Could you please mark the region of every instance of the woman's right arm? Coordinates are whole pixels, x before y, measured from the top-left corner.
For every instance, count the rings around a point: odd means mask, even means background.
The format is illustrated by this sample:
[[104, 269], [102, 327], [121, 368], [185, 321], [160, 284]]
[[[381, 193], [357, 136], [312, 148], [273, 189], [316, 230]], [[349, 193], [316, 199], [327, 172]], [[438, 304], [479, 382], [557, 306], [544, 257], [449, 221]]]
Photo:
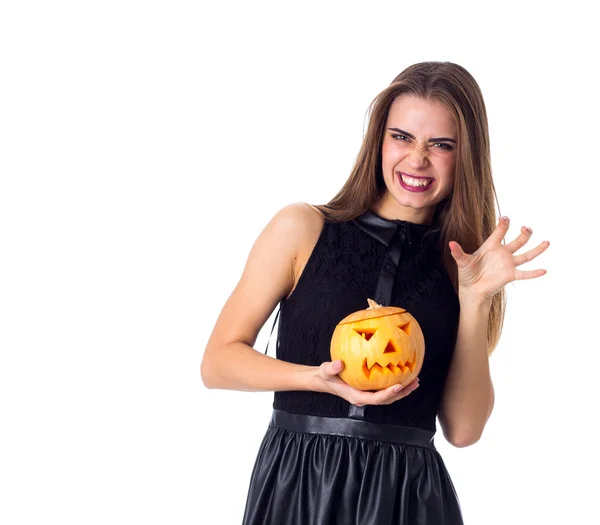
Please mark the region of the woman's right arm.
[[207, 344], [201, 366], [201, 376], [206, 387], [213, 388], [254, 391], [315, 390], [314, 367], [289, 363], [265, 355], [255, 350], [253, 346], [260, 330], [282, 298], [288, 296], [293, 288], [298, 270], [296, 266], [307, 245], [313, 246], [323, 226], [323, 219], [306, 204], [296, 203], [285, 207], [276, 214], [259, 235], [250, 252], [241, 278], [222, 309]]
[[338, 377], [344, 363], [325, 362], [319, 366], [298, 365], [273, 358], [256, 351], [253, 347], [260, 330], [271, 314], [280, 300], [291, 293], [322, 230], [324, 220], [320, 212], [305, 203], [296, 203], [285, 207], [276, 214], [259, 235], [251, 250], [241, 277], [222, 309], [206, 346], [201, 366], [201, 377], [207, 388], [258, 391], [309, 390], [337, 395], [358, 406], [369, 404], [388, 404], [404, 397], [418, 387], [418, 379], [398, 390], [393, 387], [375, 392], [363, 392], [350, 387]]

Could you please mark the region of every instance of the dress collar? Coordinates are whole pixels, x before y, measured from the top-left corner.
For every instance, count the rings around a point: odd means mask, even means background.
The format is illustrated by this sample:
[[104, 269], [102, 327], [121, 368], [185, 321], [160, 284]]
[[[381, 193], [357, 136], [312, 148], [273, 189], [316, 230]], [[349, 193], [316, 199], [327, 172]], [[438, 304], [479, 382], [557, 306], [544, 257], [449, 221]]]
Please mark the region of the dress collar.
[[376, 214], [370, 210], [368, 210], [354, 220], [355, 224], [364, 231], [377, 240], [386, 246], [389, 247], [394, 237], [397, 233], [402, 236], [408, 244], [417, 244], [435, 247], [439, 238], [438, 230], [432, 226], [413, 223], [407, 221], [386, 219]]

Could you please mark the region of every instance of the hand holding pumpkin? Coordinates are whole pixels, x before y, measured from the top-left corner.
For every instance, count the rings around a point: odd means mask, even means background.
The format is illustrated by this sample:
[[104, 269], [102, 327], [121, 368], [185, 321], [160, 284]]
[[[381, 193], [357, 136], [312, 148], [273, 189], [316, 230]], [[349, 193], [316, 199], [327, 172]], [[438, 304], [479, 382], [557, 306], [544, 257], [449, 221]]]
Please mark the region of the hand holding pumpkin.
[[529, 240], [532, 234], [532, 230], [522, 226], [520, 235], [514, 240], [507, 244], [502, 244], [502, 240], [505, 236], [509, 227], [509, 218], [501, 217], [497, 227], [479, 249], [472, 254], [465, 253], [457, 242], [451, 241], [449, 245], [451, 253], [457, 264], [460, 287], [478, 300], [489, 300], [501, 289], [507, 284], [515, 280], [536, 278], [545, 274], [546, 270], [541, 269], [526, 271], [517, 270], [517, 267], [536, 258], [548, 248], [550, 243], [546, 240], [536, 247], [519, 255], [515, 255], [516, 251], [523, 247]]
[[423, 334], [417, 320], [403, 308], [393, 307], [383, 307], [368, 298], [369, 308], [352, 313], [338, 323], [331, 338], [330, 351], [333, 362], [343, 361], [346, 366], [338, 370], [341, 380], [354, 389], [365, 391], [393, 391], [397, 384], [406, 387], [417, 378], [423, 363], [425, 347]]
[[385, 389], [373, 392], [361, 391], [350, 386], [340, 378], [338, 374], [344, 369], [344, 362], [339, 361], [327, 362], [322, 363], [318, 369], [318, 376], [321, 381], [321, 387], [318, 391], [324, 391], [336, 395], [357, 406], [372, 405], [383, 405], [392, 403], [407, 396], [419, 386], [419, 382], [418, 377], [404, 387], [400, 384], [391, 386]]

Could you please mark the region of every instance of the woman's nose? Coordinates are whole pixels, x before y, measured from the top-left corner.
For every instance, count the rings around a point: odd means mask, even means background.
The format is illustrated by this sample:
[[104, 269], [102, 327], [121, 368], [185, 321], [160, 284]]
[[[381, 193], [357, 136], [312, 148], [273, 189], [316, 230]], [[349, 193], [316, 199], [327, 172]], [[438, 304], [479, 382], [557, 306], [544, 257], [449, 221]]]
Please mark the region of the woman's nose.
[[416, 147], [412, 149], [409, 158], [409, 166], [412, 168], [421, 168], [426, 166], [427, 160], [427, 150], [424, 148]]

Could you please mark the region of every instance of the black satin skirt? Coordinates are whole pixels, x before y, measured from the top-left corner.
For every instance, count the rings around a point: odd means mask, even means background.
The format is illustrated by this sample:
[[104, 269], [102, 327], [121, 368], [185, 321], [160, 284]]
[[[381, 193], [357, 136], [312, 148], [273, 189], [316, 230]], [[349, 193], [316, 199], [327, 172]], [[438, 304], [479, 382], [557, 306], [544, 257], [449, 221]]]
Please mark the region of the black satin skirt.
[[259, 451], [251, 478], [243, 525], [463, 525], [460, 506], [452, 483], [441, 457], [433, 445], [433, 433], [421, 429], [377, 424], [349, 418], [331, 418], [299, 415], [275, 410]]

